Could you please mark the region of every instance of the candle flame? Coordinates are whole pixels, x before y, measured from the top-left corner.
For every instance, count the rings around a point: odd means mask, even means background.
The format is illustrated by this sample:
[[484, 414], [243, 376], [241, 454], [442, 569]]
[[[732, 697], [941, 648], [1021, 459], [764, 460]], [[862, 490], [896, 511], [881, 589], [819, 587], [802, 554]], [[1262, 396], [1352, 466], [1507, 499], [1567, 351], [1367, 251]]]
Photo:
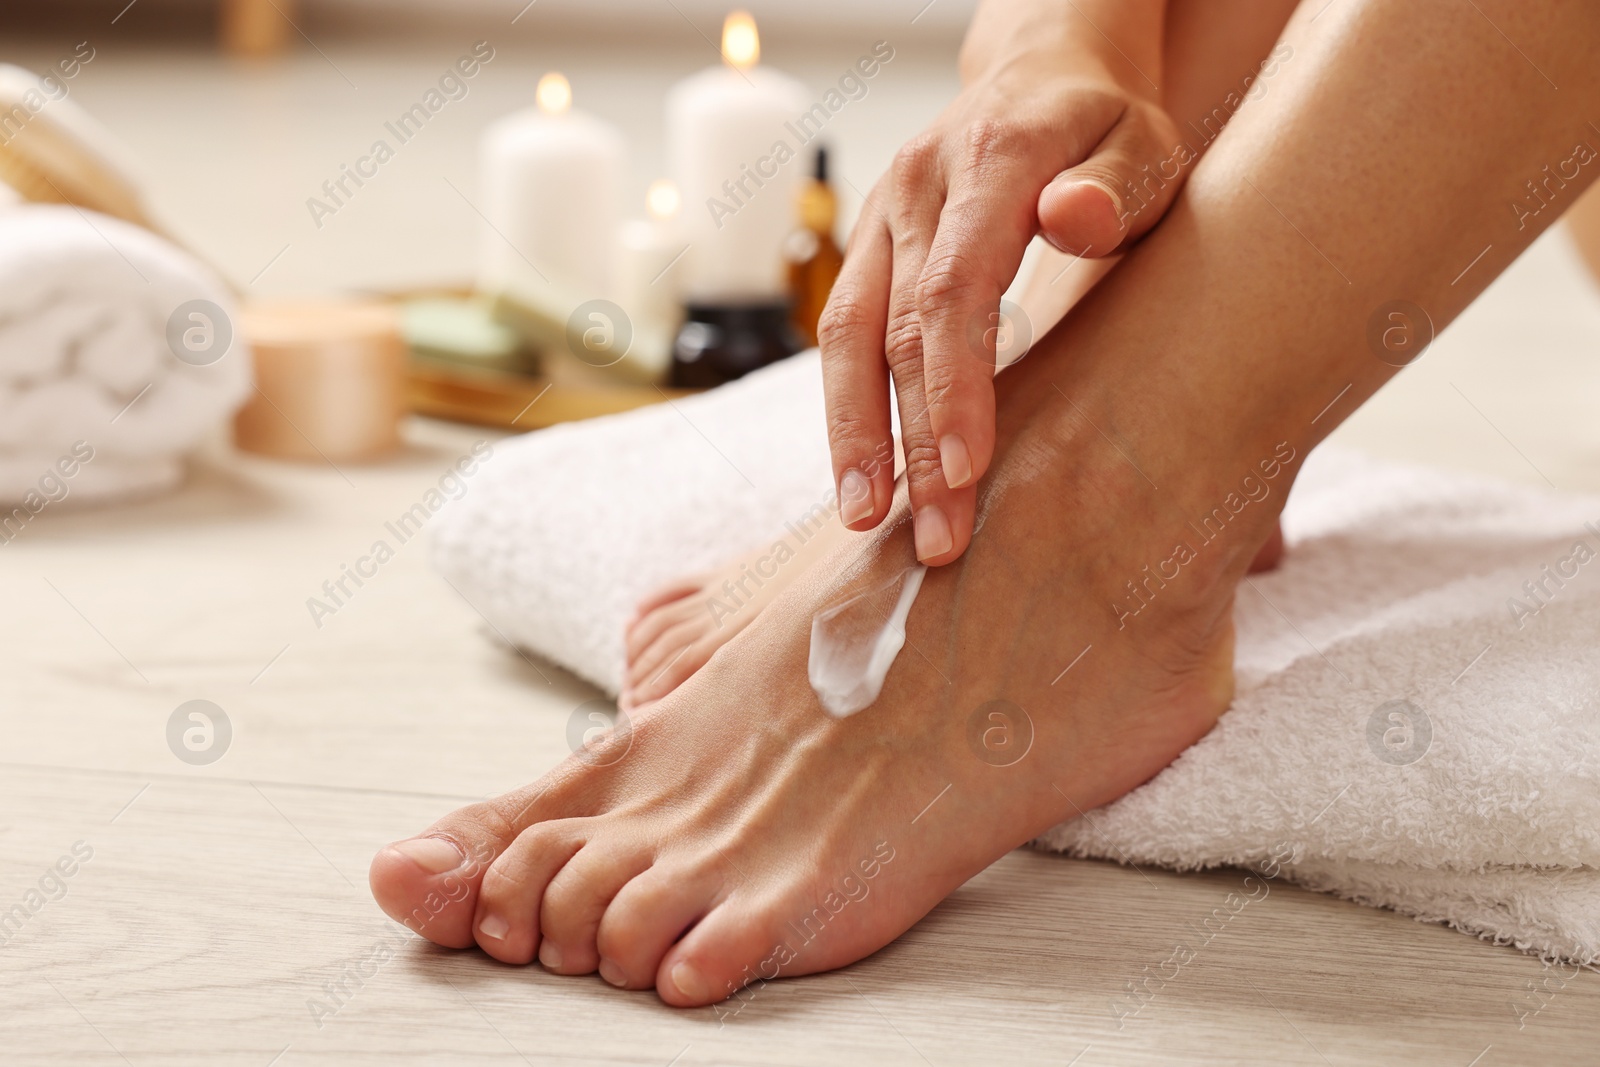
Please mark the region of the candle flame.
[[756, 65], [760, 57], [760, 41], [755, 21], [747, 11], [735, 10], [726, 17], [722, 40], [722, 52], [726, 61], [738, 70], [747, 70]]
[[570, 108], [572, 100], [571, 88], [567, 78], [558, 72], [550, 72], [541, 77], [536, 90], [536, 101], [541, 111], [550, 115], [558, 115], [566, 113]]
[[655, 181], [649, 188], [646, 199], [647, 206], [653, 218], [664, 221], [676, 215], [680, 207], [681, 198], [676, 185], [667, 179]]

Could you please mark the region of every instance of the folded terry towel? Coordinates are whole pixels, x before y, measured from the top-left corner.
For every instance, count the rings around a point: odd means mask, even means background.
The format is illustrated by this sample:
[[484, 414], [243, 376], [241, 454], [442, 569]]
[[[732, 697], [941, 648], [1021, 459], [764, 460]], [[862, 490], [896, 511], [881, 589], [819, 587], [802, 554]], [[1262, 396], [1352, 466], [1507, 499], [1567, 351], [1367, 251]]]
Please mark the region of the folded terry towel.
[[0, 502], [36, 509], [62, 491], [83, 500], [161, 489], [180, 479], [182, 456], [238, 406], [250, 388], [248, 349], [232, 332], [232, 300], [224, 286], [190, 256], [150, 232], [116, 219], [70, 206], [24, 205], [0, 208]]
[[[1237, 599], [1237, 697], [1217, 728], [1151, 781], [1110, 806], [1050, 830], [1039, 844], [1083, 855], [1184, 869], [1236, 864], [1551, 956], [1595, 965], [1600, 928], [1600, 503], [1319, 449], [1305, 464], [1284, 517], [1291, 551], [1281, 570], [1251, 579]], [[540, 432], [506, 444], [435, 535], [435, 563], [509, 637], [615, 693], [621, 675], [623, 623], [640, 594], [677, 574], [720, 564], [760, 543], [831, 494], [818, 360], [807, 354], [700, 397]]]

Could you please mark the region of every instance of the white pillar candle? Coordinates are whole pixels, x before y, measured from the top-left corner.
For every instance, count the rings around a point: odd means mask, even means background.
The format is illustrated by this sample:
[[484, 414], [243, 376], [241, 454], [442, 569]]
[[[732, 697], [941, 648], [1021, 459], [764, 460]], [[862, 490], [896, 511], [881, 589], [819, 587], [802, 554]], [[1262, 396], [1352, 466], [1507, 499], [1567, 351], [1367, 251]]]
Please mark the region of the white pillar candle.
[[786, 270], [780, 249], [795, 224], [795, 198], [807, 168], [785, 126], [808, 107], [807, 93], [799, 81], [758, 65], [759, 43], [752, 19], [737, 12], [725, 24], [723, 42], [725, 66], [704, 70], [677, 84], [668, 95], [666, 129], [670, 170], [684, 201], [682, 232], [690, 247], [684, 262], [684, 295], [691, 302], [752, 303], [783, 296], [786, 288]]
[[681, 268], [687, 243], [678, 224], [680, 197], [675, 185], [668, 181], [658, 181], [651, 186], [646, 200], [650, 218], [629, 220], [623, 224], [619, 237], [619, 252], [616, 275], [617, 302], [637, 322], [648, 322], [668, 332], [676, 331], [682, 317]]
[[622, 135], [600, 119], [571, 109], [571, 90], [565, 78], [552, 72], [539, 81], [536, 106], [504, 117], [488, 127], [481, 142], [482, 210], [487, 221], [482, 236], [479, 288], [491, 292], [547, 281], [582, 298], [602, 297], [611, 293], [625, 151]]

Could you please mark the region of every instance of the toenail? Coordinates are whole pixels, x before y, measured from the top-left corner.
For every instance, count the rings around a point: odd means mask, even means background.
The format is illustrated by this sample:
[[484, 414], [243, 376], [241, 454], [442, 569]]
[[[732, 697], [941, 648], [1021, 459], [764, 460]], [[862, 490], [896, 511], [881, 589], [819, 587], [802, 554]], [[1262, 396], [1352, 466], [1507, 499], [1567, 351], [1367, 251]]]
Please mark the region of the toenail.
[[560, 950], [550, 941], [546, 940], [541, 945], [539, 952], [539, 962], [548, 969], [557, 970], [561, 967], [562, 959]]
[[627, 977], [619, 965], [610, 960], [602, 959], [599, 965], [598, 970], [602, 978], [610, 984], [619, 988], [626, 985]]
[[939, 441], [940, 460], [947, 485], [953, 489], [961, 488], [972, 480], [973, 473], [970, 452], [964, 438], [959, 434], [945, 434]]
[[708, 1000], [710, 993], [709, 988], [702, 974], [691, 964], [686, 961], [680, 961], [673, 966], [669, 973], [670, 980], [684, 999], [699, 1003]]
[[487, 916], [479, 923], [479, 933], [493, 940], [503, 940], [510, 928], [508, 922], [502, 917], [493, 914]]
[[841, 521], [847, 526], [868, 518], [873, 511], [873, 497], [871, 484], [861, 471], [853, 468], [846, 472], [840, 481], [838, 491]]
[[428, 837], [411, 839], [397, 843], [389, 847], [410, 860], [429, 874], [441, 874], [457, 869], [465, 859], [464, 852], [453, 842], [445, 838]]
[[951, 549], [953, 542], [950, 525], [942, 509], [935, 505], [928, 505], [917, 511], [914, 517], [914, 537], [916, 553], [919, 560], [924, 560], [944, 554]]

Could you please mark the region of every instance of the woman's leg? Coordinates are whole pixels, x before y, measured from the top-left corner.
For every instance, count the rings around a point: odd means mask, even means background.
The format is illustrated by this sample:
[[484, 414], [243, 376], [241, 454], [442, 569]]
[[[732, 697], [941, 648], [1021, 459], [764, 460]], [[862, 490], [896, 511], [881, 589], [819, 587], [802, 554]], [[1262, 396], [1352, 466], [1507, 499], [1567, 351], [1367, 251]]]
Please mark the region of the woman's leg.
[[[713, 654], [746, 627], [785, 588], [850, 535], [841, 523], [830, 522], [821, 534], [804, 543], [776, 579], [765, 583], [732, 617], [713, 609], [713, 601], [720, 603], [725, 582], [738, 580], [746, 559], [734, 559], [718, 570], [683, 577], [651, 593], [641, 602], [627, 628], [625, 647], [627, 660], [619, 703], [629, 709], [664, 697], [703, 666]], [[1230, 94], [1239, 101], [1266, 67], [1276, 73], [1270, 53], [1297, 0], [1171, 0], [1168, 7], [1163, 101], [1182, 129], [1218, 129], [1231, 115]], [[1033, 336], [1043, 336], [1121, 257], [1080, 260], [1051, 248], [1038, 260], [1019, 302]], [[1257, 570], [1275, 566], [1282, 554], [1282, 535], [1274, 535], [1257, 560]]]
[[[876, 704], [848, 720], [825, 716], [805, 681], [810, 622], [817, 610], [899, 573], [914, 557], [902, 499], [892, 528], [857, 537], [796, 585], [680, 689], [637, 716], [631, 733], [569, 761], [530, 787], [454, 813], [374, 859], [371, 883], [384, 910], [444, 946], [480, 945], [498, 959], [603, 976], [682, 1006], [717, 1002], [751, 981], [841, 966], [882, 947], [985, 865], [1060, 820], [1110, 801], [1150, 777], [1210, 728], [1230, 700], [1232, 592], [1273, 525], [1299, 458], [1395, 371], [1396, 341], [1420, 328], [1420, 305], [1441, 328], [1585, 186], [1597, 164], [1587, 117], [1600, 112], [1600, 13], [1587, 5], [1523, 0], [1335, 0], [1321, 11], [1299, 11], [1285, 34], [1294, 54], [1264, 94], [1246, 104], [1195, 171], [1172, 214], [1000, 385], [1000, 454], [980, 493], [981, 532], [960, 562], [930, 572], [908, 624], [908, 641]], [[1547, 188], [1548, 208], [1525, 185]]]

